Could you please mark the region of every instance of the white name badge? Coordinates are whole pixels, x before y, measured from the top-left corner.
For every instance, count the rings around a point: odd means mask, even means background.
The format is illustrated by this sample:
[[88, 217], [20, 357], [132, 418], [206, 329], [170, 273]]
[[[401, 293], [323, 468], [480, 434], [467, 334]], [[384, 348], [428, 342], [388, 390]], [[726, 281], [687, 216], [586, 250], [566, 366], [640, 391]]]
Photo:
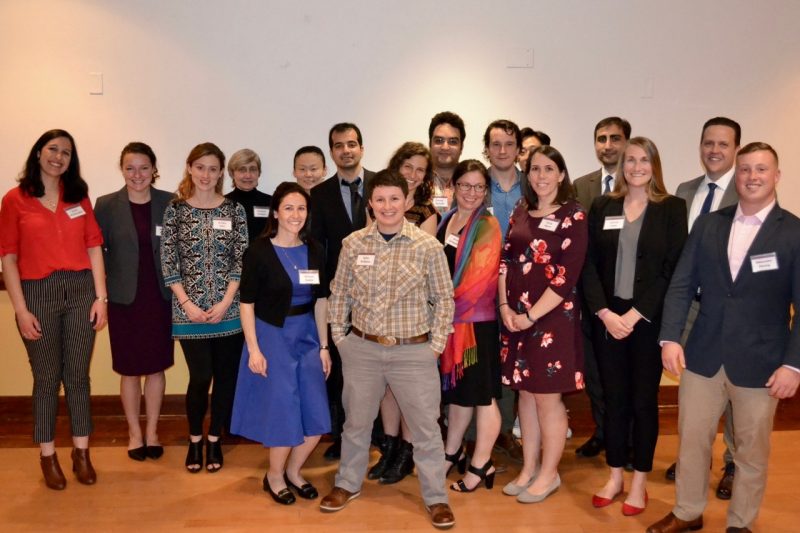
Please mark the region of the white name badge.
[[302, 284], [313, 285], [317, 285], [320, 283], [319, 272], [318, 270], [299, 270], [299, 283]]
[[447, 238], [445, 244], [451, 246], [455, 248], [457, 248], [459, 243], [459, 236], [454, 234], [450, 234]]
[[562, 220], [558, 219], [549, 218], [545, 218], [541, 220], [541, 221], [538, 227], [549, 231], [555, 231], [559, 226]]
[[214, 230], [232, 231], [232, 220], [229, 218], [214, 218], [212, 222], [212, 226]]
[[375, 254], [358, 254], [356, 264], [358, 266], [373, 266], [375, 261]]
[[750, 256], [751, 267], [753, 272], [756, 273], [766, 271], [778, 270], [779, 268], [777, 257], [775, 251], [770, 253], [768, 253]]
[[253, 211], [254, 209], [254, 217], [257, 218], [267, 218], [269, 215], [269, 208], [265, 206], [254, 206]]
[[486, 208], [489, 213], [493, 215], [494, 215], [494, 211], [492, 206], [490, 206]]
[[65, 209], [65, 211], [71, 220], [85, 215], [86, 213], [84, 209], [83, 209], [81, 205], [76, 205]]
[[624, 225], [624, 216], [606, 216], [604, 222], [603, 230], [621, 230]]
[[155, 235], [159, 237], [162, 235], [162, 231], [163, 227], [160, 225], [156, 225], [155, 228]]
[[435, 208], [447, 208], [448, 206], [448, 198], [444, 196], [434, 196], [432, 201]]

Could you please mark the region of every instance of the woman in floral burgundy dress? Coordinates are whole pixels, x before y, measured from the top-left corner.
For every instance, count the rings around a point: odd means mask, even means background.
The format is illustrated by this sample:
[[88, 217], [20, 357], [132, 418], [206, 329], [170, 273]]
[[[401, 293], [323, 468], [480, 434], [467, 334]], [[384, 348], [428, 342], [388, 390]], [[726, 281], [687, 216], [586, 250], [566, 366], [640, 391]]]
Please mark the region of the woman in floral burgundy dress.
[[[505, 494], [515, 496], [520, 503], [535, 503], [543, 500], [561, 485], [557, 468], [564, 448], [567, 429], [567, 416], [561, 395], [583, 388], [583, 351], [580, 327], [580, 306], [576, 291], [587, 247], [587, 222], [585, 213], [576, 201], [563, 157], [557, 150], [548, 145], [536, 149], [528, 160], [526, 178], [522, 183], [523, 199], [512, 215], [501, 262], [499, 283], [500, 311], [504, 327], [501, 336], [502, 382], [519, 391], [519, 414], [523, 441], [524, 463], [519, 475], [503, 489]], [[537, 465], [541, 447], [541, 465]]]

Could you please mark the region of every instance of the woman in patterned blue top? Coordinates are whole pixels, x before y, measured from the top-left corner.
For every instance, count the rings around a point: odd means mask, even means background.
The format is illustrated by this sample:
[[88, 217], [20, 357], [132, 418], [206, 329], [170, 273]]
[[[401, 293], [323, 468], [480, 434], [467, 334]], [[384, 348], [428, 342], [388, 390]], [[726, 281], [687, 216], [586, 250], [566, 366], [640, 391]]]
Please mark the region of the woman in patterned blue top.
[[243, 340], [240, 321], [238, 292], [243, 254], [248, 244], [246, 214], [242, 206], [224, 197], [222, 191], [225, 156], [217, 146], [211, 143], [204, 143], [195, 147], [188, 155], [183, 179], [179, 185], [177, 198], [165, 211], [161, 247], [164, 283], [172, 290], [172, 336], [180, 341], [189, 370], [189, 381], [186, 397], [187, 418], [189, 422], [190, 442], [185, 464], [189, 472], [198, 473], [203, 466], [203, 423], [208, 406], [208, 392], [213, 380], [214, 385], [211, 400], [211, 416], [206, 454], [206, 468], [211, 473], [219, 470], [223, 463], [220, 436], [229, 426], [238, 366]]

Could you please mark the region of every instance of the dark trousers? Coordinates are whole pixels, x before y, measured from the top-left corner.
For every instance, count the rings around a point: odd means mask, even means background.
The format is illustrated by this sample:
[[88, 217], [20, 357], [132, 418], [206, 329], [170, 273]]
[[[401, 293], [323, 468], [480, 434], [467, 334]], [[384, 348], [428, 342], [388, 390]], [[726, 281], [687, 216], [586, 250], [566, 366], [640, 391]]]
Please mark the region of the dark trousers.
[[34, 442], [39, 443], [54, 441], [60, 388], [63, 383], [73, 436], [88, 436], [92, 430], [90, 399], [89, 369], [95, 336], [95, 332], [89, 318], [90, 309], [95, 299], [95, 292], [91, 271], [57, 271], [45, 278], [37, 280], [24, 280], [21, 284], [27, 308], [38, 318], [43, 335], [37, 340], [23, 339], [33, 374]]
[[[612, 467], [623, 467], [627, 463], [629, 430], [632, 435], [633, 466], [636, 471], [647, 472], [651, 471], [658, 434], [658, 395], [662, 366], [658, 341], [659, 324], [640, 319], [629, 336], [621, 340], [615, 340], [606, 330], [601, 320], [594, 318], [594, 342], [604, 394], [606, 408], [605, 419], [605, 440], [607, 464]], [[631, 308], [631, 301], [614, 298], [609, 306], [610, 310], [621, 315]]]
[[201, 339], [181, 339], [180, 343], [183, 350], [189, 371], [189, 380], [186, 396], [186, 409], [190, 435], [203, 435], [203, 423], [208, 406], [208, 394], [213, 380], [213, 388], [211, 396], [211, 414], [208, 434], [218, 436], [227, 433], [229, 429], [239, 363], [241, 357], [243, 344], [243, 333], [220, 337]]

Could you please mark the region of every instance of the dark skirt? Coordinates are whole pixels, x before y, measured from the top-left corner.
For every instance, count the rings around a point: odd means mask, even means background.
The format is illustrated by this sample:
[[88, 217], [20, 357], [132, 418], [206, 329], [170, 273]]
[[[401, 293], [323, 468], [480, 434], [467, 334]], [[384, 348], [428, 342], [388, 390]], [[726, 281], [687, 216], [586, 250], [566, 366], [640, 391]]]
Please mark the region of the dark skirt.
[[499, 356], [499, 328], [496, 320], [473, 323], [477, 345], [477, 361], [464, 369], [463, 375], [457, 382], [455, 388], [443, 391], [442, 395], [443, 403], [469, 407], [490, 405], [493, 399], [499, 399], [501, 395], [501, 370]]

